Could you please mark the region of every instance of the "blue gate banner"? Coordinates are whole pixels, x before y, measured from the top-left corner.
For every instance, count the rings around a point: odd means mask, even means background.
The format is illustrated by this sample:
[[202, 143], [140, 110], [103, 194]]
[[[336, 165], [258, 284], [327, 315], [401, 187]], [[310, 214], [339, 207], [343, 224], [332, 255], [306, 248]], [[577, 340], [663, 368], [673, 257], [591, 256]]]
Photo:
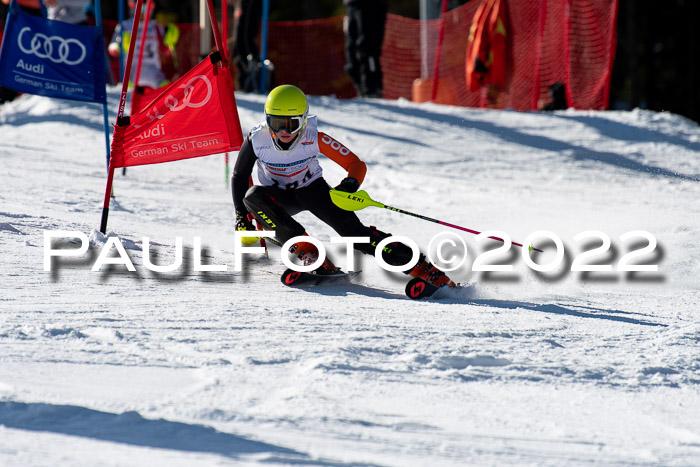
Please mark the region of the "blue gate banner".
[[105, 72], [105, 56], [102, 33], [98, 27], [80, 26], [33, 16], [21, 10], [13, 0], [7, 19], [4, 36], [0, 50], [0, 85], [13, 89], [20, 92], [81, 101], [106, 103]]

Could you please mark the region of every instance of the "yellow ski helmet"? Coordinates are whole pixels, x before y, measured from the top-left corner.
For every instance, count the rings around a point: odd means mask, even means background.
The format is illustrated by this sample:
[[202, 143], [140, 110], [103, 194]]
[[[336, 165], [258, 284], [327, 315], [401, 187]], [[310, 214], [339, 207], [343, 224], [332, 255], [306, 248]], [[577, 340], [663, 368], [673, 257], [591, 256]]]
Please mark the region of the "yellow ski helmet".
[[[298, 87], [291, 85], [282, 85], [275, 88], [269, 93], [265, 103], [265, 112], [267, 124], [269, 130], [276, 148], [281, 151], [290, 151], [295, 147], [299, 140], [299, 135], [303, 134], [307, 122], [308, 112], [308, 102], [304, 93]], [[295, 135], [295, 139], [288, 145], [280, 142], [276, 134], [283, 129], [289, 133]]]

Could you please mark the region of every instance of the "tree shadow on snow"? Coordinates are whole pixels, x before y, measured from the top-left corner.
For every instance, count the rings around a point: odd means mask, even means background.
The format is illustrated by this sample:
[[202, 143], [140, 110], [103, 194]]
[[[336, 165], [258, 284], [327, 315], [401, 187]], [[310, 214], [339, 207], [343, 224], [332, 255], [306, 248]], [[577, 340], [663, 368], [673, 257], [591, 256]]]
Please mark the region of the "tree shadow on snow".
[[[595, 161], [611, 166], [646, 174], [688, 181], [700, 181], [697, 176], [686, 175], [661, 167], [645, 164], [632, 158], [617, 153], [597, 151], [573, 144], [539, 135], [533, 135], [520, 132], [515, 129], [494, 124], [490, 122], [472, 119], [463, 116], [441, 114], [425, 109], [401, 108], [401, 114], [449, 124], [454, 126], [479, 130], [493, 134], [505, 141], [547, 151], [556, 152], [575, 161]], [[654, 137], [657, 133], [652, 130], [640, 128], [634, 128], [641, 135], [640, 140], [655, 141]], [[681, 139], [666, 137], [667, 142], [683, 145], [694, 150], [698, 150], [698, 145]], [[389, 111], [396, 112], [396, 107], [378, 102], [367, 102], [366, 105]], [[632, 128], [623, 124], [617, 124], [617, 128], [624, 125], [625, 129], [622, 139], [629, 139]], [[609, 121], [605, 120], [605, 124], [597, 123], [598, 129], [608, 125]], [[554, 117], [563, 117], [558, 115]]]
[[347, 296], [352, 294], [375, 298], [394, 299], [401, 299], [399, 300], [409, 299], [403, 294], [399, 294], [372, 288], [371, 287], [350, 283], [351, 284], [333, 285], [328, 285], [312, 286], [314, 285], [294, 287], [298, 290], [328, 296]]
[[94, 121], [88, 117], [81, 117], [76, 115], [66, 114], [38, 115], [18, 114], [18, 115], [6, 120], [4, 124], [12, 126], [20, 126], [35, 123], [45, 123], [52, 122], [70, 124], [87, 128], [99, 131], [104, 131], [104, 124]]
[[642, 142], [667, 143], [684, 147], [687, 149], [700, 152], [700, 143], [692, 142], [678, 136], [670, 135], [661, 132], [650, 128], [643, 128], [604, 118], [591, 115], [571, 115], [556, 113], [556, 117], [574, 121], [581, 123], [594, 129], [600, 133], [612, 139], [628, 141], [635, 143]]
[[[322, 126], [331, 127], [362, 134], [366, 136], [376, 137], [384, 139], [389, 139], [397, 142], [424, 147], [431, 147], [423, 141], [420, 141], [416, 139], [407, 138], [389, 134], [354, 128], [327, 121], [323, 121]], [[375, 116], [374, 118], [379, 118]]]
[[[639, 314], [616, 310], [610, 310], [588, 306], [578, 305], [574, 305], [569, 307], [557, 304], [538, 304], [526, 302], [491, 299], [468, 299], [459, 303], [464, 304], [489, 307], [508, 310], [523, 309], [538, 312], [572, 316], [584, 318], [607, 320], [637, 325], [666, 327], [667, 325], [660, 323], [620, 315], [639, 315]], [[453, 299], [446, 302], [458, 303], [458, 301]]]
[[2, 401], [0, 405], [0, 425], [14, 429], [48, 432], [145, 447], [180, 451], [216, 454], [232, 458], [254, 454], [268, 454], [268, 457], [258, 458], [261, 463], [270, 463], [325, 466], [350, 466], [355, 464], [342, 463], [312, 459], [309, 455], [283, 447], [247, 439], [243, 437], [218, 431], [210, 427], [170, 421], [162, 419], [145, 419], [136, 412], [126, 412], [119, 414], [103, 412], [77, 406]]

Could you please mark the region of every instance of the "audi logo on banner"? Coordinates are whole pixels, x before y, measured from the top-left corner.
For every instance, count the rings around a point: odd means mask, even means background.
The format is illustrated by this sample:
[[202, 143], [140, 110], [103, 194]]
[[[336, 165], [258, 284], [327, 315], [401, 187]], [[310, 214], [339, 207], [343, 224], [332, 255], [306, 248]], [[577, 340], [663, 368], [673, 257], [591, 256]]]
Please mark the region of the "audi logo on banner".
[[[79, 41], [73, 38], [64, 39], [58, 36], [49, 36], [37, 32], [29, 39], [22, 38], [27, 32], [31, 35], [32, 31], [29, 27], [23, 27], [18, 36], [18, 43], [19, 47], [25, 54], [34, 55], [42, 59], [48, 59], [55, 63], [63, 63], [67, 65], [77, 65], [84, 61], [87, 54], [86, 47]], [[71, 58], [76, 56], [77, 51], [77, 58]]]
[[[170, 93], [165, 99], [164, 104], [170, 111], [175, 112], [188, 108], [199, 108], [208, 103], [211, 98], [213, 89], [212, 84], [205, 75], [196, 75], [186, 83], [178, 87], [185, 90], [182, 102]], [[195, 83], [200, 80], [203, 82], [207, 89], [206, 96], [203, 97], [200, 102], [191, 102], [195, 87]], [[160, 113], [155, 105], [148, 114], [149, 122], [162, 119], [165, 115], [160, 114]], [[140, 125], [134, 124], [134, 128], [140, 128]]]
[[[172, 111], [179, 111], [186, 107], [197, 108], [204, 106], [210, 99], [212, 94], [212, 84], [205, 75], [197, 75], [186, 83], [180, 86], [180, 88], [185, 89], [185, 95], [181, 104], [174, 96], [170, 95], [165, 99], [165, 105]], [[207, 92], [206, 97], [203, 98], [201, 102], [196, 103], [192, 103], [191, 100], [194, 89], [194, 84], [197, 80], [202, 80], [207, 87]]]

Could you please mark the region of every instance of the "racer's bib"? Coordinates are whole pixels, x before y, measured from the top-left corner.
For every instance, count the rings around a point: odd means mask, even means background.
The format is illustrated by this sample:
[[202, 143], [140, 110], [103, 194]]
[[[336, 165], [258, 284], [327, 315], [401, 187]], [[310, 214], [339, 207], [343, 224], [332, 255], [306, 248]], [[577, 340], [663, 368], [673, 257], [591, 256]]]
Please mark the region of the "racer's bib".
[[318, 156], [320, 152], [318, 143], [317, 120], [315, 116], [309, 116], [307, 122], [306, 127], [303, 134], [299, 135], [300, 140], [290, 152], [282, 152], [275, 149], [271, 134], [265, 124], [260, 124], [250, 131], [250, 140], [257, 159], [257, 176], [260, 183], [265, 186], [273, 186], [283, 189], [294, 189], [306, 186], [322, 176], [322, 169], [318, 161]]

